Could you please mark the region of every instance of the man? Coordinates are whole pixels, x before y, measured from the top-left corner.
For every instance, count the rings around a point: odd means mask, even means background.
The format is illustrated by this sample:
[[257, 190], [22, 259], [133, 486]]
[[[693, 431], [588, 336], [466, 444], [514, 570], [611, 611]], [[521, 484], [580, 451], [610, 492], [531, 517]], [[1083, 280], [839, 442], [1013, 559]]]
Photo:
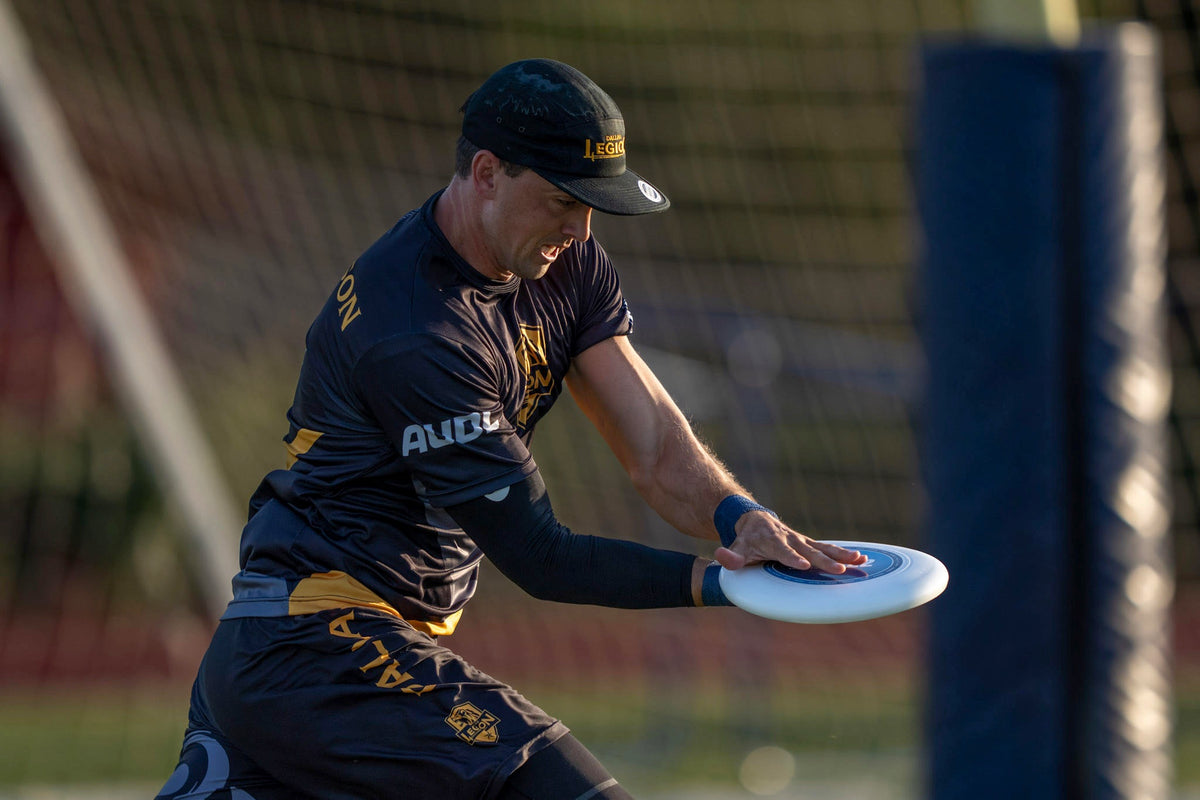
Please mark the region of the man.
[[625, 215], [662, 211], [670, 204], [663, 193], [625, 167], [624, 123], [614, 102], [585, 75], [558, 61], [534, 60], [508, 64], [467, 99], [453, 180], [368, 249], [342, 277], [312, 327], [289, 421], [289, 469], [270, 472], [252, 498], [233, 595], [197, 676], [181, 761], [159, 798], [555, 798], [626, 798], [630, 796], [565, 728], [511, 688], [474, 669], [443, 645], [473, 593], [482, 555], [530, 594], [548, 600], [637, 608], [724, 604], [713, 561], [611, 538], [577, 535], [558, 523], [527, 441], [565, 385], [614, 451], [645, 500], [685, 535], [723, 540], [714, 557], [731, 570], [765, 559], [840, 573], [863, 556], [795, 532], [754, 501], [697, 439], [668, 394], [629, 344], [631, 321], [611, 263], [590, 234], [592, 210]]

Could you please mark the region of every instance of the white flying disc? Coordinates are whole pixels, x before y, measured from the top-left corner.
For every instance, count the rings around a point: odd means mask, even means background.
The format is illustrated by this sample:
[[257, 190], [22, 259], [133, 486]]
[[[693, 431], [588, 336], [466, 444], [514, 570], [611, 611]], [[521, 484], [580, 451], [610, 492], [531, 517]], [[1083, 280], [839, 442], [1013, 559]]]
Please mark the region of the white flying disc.
[[780, 621], [817, 624], [850, 622], [886, 616], [919, 606], [942, 594], [948, 583], [948, 571], [938, 559], [924, 552], [888, 544], [833, 540], [836, 545], [861, 552], [869, 559], [862, 565], [849, 565], [843, 574], [830, 574], [815, 569], [799, 570], [774, 562], [753, 565], [732, 571], [722, 568], [719, 574], [721, 588], [732, 603], [753, 614]]

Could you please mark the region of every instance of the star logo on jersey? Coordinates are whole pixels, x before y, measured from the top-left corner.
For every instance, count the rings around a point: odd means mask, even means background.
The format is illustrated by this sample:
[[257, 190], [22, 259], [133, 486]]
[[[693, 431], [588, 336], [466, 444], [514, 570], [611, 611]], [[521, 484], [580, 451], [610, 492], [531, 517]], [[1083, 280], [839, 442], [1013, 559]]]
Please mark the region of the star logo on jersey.
[[456, 736], [472, 745], [480, 744], [489, 745], [498, 743], [498, 733], [497, 728], [500, 720], [495, 714], [479, 708], [471, 703], [467, 702], [452, 707], [449, 715], [445, 718], [445, 722], [456, 731]]
[[520, 336], [516, 344], [516, 359], [525, 380], [525, 394], [519, 411], [516, 418], [516, 426], [527, 430], [541, 398], [550, 395], [554, 388], [554, 380], [548, 362], [544, 332], [541, 327], [521, 324], [519, 328]]

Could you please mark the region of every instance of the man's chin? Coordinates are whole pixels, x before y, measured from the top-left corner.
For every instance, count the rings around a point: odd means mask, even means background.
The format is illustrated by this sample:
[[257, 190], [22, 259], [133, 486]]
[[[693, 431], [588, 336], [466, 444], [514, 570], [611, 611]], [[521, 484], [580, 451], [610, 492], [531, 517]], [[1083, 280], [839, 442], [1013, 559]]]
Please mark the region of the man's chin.
[[553, 263], [542, 260], [528, 262], [515, 268], [511, 268], [507, 271], [510, 276], [514, 276], [528, 280], [536, 280], [542, 278], [548, 271]]

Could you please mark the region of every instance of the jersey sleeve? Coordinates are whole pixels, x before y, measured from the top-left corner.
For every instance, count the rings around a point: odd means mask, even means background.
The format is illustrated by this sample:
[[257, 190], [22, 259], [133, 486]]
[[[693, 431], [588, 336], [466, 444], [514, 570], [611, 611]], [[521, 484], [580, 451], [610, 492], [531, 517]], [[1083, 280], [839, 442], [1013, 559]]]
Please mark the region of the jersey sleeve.
[[429, 334], [402, 337], [377, 345], [360, 360], [355, 370], [355, 381], [367, 407], [372, 411], [396, 450], [402, 467], [413, 476], [415, 492], [435, 508], [462, 502], [517, 482], [537, 470], [530, 453], [503, 411], [494, 368], [485, 357], [460, 342]]
[[579, 293], [579, 315], [571, 356], [575, 356], [602, 341], [615, 336], [632, 334], [633, 325], [632, 316], [620, 287], [618, 275], [607, 254], [595, 241], [591, 240], [586, 248], [581, 249], [577, 289]]
[[697, 557], [685, 553], [653, 548], [632, 541], [574, 533], [556, 519], [543, 480], [536, 472], [502, 492], [449, 507], [447, 512], [507, 577], [536, 599], [624, 608], [686, 607], [696, 605], [692, 596], [691, 575]]

